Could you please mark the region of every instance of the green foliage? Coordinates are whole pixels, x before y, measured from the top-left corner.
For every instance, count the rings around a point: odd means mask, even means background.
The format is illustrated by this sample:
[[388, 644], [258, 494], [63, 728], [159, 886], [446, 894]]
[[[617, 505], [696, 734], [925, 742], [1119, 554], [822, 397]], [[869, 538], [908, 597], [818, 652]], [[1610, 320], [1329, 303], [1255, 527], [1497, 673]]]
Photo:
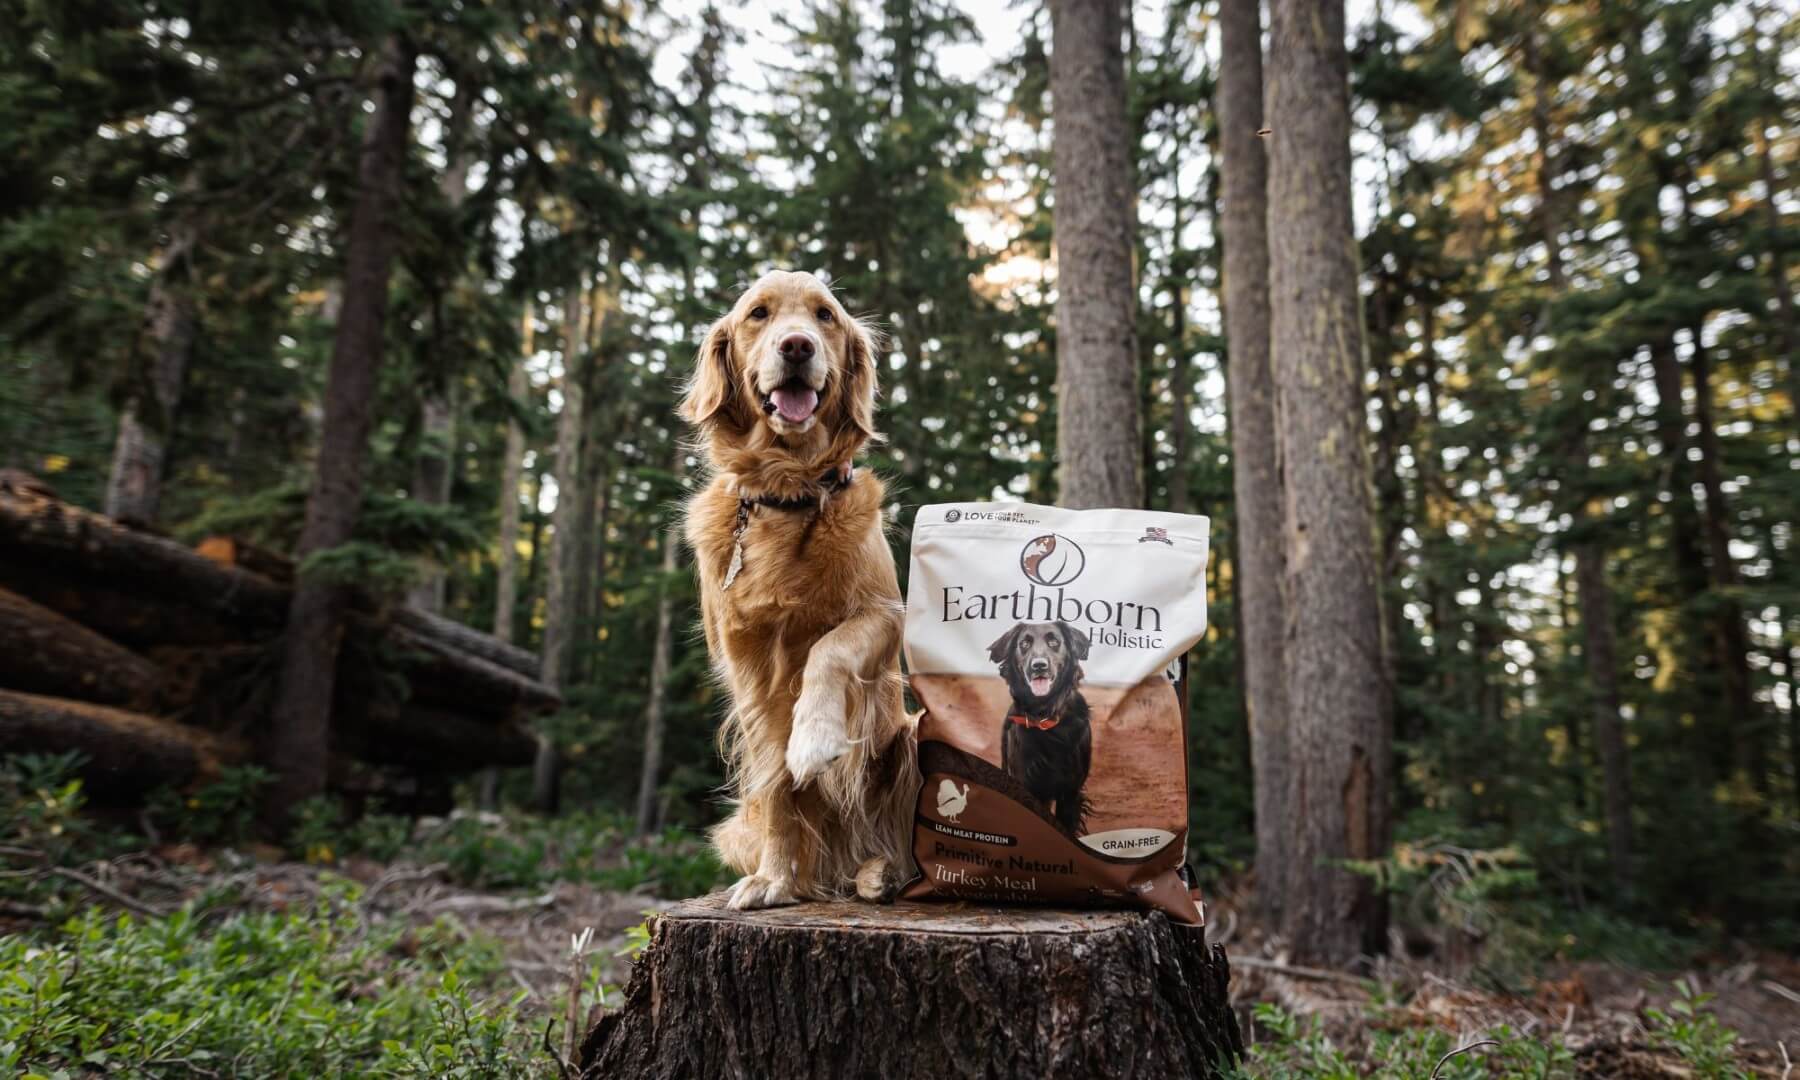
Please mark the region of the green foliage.
[[345, 826], [340, 809], [332, 800], [311, 800], [298, 815], [288, 846], [297, 855], [322, 863], [357, 855], [382, 861], [401, 857], [418, 864], [443, 863], [450, 879], [469, 888], [538, 890], [561, 880], [621, 891], [647, 890], [657, 896], [674, 899], [700, 895], [724, 883], [725, 874], [707, 842], [676, 827], [644, 838], [632, 837], [630, 823], [613, 814], [570, 814], [556, 818], [463, 814], [433, 823], [373, 813]]
[[0, 939], [0, 1069], [9, 1074], [175, 1076], [213, 1071], [248, 1076], [549, 1076], [530, 1026], [519, 1021], [519, 1000], [498, 998], [501, 981], [490, 950], [468, 947], [448, 928], [417, 932], [361, 922], [354, 908], [329, 899], [312, 908], [280, 914], [237, 914], [210, 928], [189, 911], [150, 923], [88, 911], [45, 941], [18, 935]]
[[624, 849], [620, 866], [601, 872], [596, 879], [603, 887], [629, 891], [647, 888], [658, 896], [674, 898], [701, 895], [726, 882], [727, 874], [710, 845], [678, 829], [671, 828], [658, 835], [635, 840]]
[[95, 825], [92, 819], [82, 813], [87, 801], [82, 781], [74, 775], [82, 762], [81, 755], [74, 752], [55, 755], [20, 754], [0, 759], [0, 844], [42, 852], [52, 863], [63, 863], [98, 854], [120, 839]]
[[[1437, 1028], [1404, 1027], [1398, 1030], [1374, 1029], [1354, 1036], [1355, 1042], [1343, 1042], [1328, 1036], [1317, 1017], [1310, 1024], [1274, 1005], [1261, 1002], [1252, 1009], [1256, 1038], [1234, 1075], [1249, 1080], [1420, 1080], [1435, 1074], [1443, 1080], [1572, 1080], [1577, 1074], [1574, 1056], [1560, 1041], [1513, 1032], [1505, 1026], [1459, 1043], [1451, 1033]], [[1493, 1045], [1473, 1045], [1490, 1039]]]
[[273, 777], [269, 771], [255, 764], [222, 768], [218, 779], [187, 794], [167, 787], [153, 794], [147, 808], [153, 822], [173, 836], [205, 844], [244, 844], [253, 838], [259, 800]]
[[1735, 1050], [1738, 1039], [1737, 1033], [1724, 1026], [1707, 1007], [1713, 998], [1711, 994], [1699, 993], [1688, 980], [1680, 980], [1675, 985], [1678, 995], [1666, 1009], [1647, 1008], [1644, 1012], [1651, 1022], [1650, 1037], [1655, 1044], [1675, 1052], [1694, 1075], [1702, 1080], [1747, 1080], [1750, 1074], [1739, 1067]]
[[1401, 841], [1386, 859], [1347, 862], [1348, 869], [1367, 877], [1394, 899], [1396, 917], [1407, 925], [1434, 934], [1481, 945], [1480, 971], [1490, 980], [1506, 986], [1521, 985], [1553, 963], [1602, 958], [1636, 967], [1667, 969], [1688, 962], [1697, 944], [1661, 928], [1634, 921], [1606, 908], [1577, 907], [1563, 902], [1543, 885], [1529, 855], [1515, 846], [1484, 850], [1435, 840]]

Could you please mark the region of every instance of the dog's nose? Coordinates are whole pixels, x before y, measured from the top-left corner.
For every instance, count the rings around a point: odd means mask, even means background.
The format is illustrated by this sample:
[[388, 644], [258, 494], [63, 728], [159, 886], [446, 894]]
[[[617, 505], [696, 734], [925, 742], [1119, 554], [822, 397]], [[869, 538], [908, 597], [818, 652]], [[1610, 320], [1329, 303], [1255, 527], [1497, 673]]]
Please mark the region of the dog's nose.
[[813, 358], [815, 351], [814, 341], [809, 335], [802, 333], [793, 333], [784, 338], [779, 344], [779, 352], [784, 362], [790, 365], [799, 365], [808, 362]]
[[1034, 675], [1047, 674], [1050, 666], [1047, 660], [1041, 659], [1034, 659], [1028, 666], [1029, 672]]

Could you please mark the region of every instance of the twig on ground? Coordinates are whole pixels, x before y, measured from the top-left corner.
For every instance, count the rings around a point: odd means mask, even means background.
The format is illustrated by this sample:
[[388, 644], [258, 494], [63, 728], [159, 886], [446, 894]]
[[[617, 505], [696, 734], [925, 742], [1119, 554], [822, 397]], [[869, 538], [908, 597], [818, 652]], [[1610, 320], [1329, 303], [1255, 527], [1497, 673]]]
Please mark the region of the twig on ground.
[[1794, 1067], [1793, 1063], [1789, 1055], [1785, 1042], [1778, 1041], [1777, 1046], [1780, 1052], [1783, 1063], [1783, 1070], [1781, 1074], [1780, 1080], [1789, 1080]]
[[373, 900], [389, 887], [433, 878], [447, 869], [447, 863], [437, 862], [421, 867], [389, 870], [366, 891], [361, 900], [361, 906], [367, 907], [372, 904]]
[[1772, 980], [1763, 980], [1760, 985], [1766, 990], [1795, 1004], [1800, 1004], [1800, 994]]
[[555, 1022], [553, 1018], [547, 1021], [542, 1038], [542, 1048], [555, 1062], [559, 1076], [563, 1080], [577, 1080], [576, 1071], [552, 1043], [551, 1035]]
[[1454, 1049], [1440, 1058], [1430, 1075], [1430, 1080], [1438, 1080], [1441, 1069], [1448, 1061], [1457, 1056], [1475, 1049], [1486, 1046], [1500, 1046], [1498, 1040], [1484, 1039]]
[[166, 917], [167, 912], [123, 893], [85, 874], [66, 867], [50, 867], [45, 872], [51, 875], [66, 878], [130, 910], [149, 917], [158, 918]]
[[431, 906], [433, 910], [443, 912], [453, 911], [468, 914], [508, 914], [552, 906], [556, 901], [556, 894], [553, 890], [534, 897], [512, 898], [481, 896], [455, 896], [437, 902]]
[[1321, 981], [1329, 981], [1359, 986], [1363, 986], [1373, 981], [1365, 977], [1324, 969], [1292, 965], [1250, 956], [1228, 956], [1229, 964], [1255, 970], [1264, 970], [1293, 977]]

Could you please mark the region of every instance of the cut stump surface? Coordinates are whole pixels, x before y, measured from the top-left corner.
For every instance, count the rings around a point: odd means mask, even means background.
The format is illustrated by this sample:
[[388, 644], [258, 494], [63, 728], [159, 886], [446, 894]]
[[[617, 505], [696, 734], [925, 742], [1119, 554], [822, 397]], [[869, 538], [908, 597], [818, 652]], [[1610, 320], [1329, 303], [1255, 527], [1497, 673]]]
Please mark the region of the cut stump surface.
[[1159, 913], [1003, 908], [965, 904], [814, 903], [756, 912], [732, 912], [719, 894], [682, 903], [656, 919], [650, 946], [639, 958], [621, 1004], [591, 1027], [581, 1049], [582, 1076], [612, 1078], [1201, 1077], [1214, 1075], [1243, 1049], [1227, 996], [1228, 970], [1223, 950], [1206, 946], [1202, 930], [1174, 925]]

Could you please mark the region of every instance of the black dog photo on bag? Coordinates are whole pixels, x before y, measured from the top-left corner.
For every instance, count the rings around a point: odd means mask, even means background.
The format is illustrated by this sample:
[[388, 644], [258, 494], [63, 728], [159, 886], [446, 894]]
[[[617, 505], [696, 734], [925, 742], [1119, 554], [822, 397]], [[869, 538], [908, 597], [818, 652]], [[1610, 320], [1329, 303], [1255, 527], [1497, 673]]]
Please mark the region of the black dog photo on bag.
[[1205, 518], [1144, 511], [1073, 511], [1022, 504], [922, 507], [915, 521], [905, 640], [909, 683], [924, 712], [919, 721], [921, 791], [914, 833], [918, 874], [906, 895], [998, 901], [1152, 906], [1194, 923], [1200, 914], [1179, 874], [1188, 837], [1185, 652], [1205, 631], [1208, 524]]
[[989, 653], [1013, 696], [1001, 729], [1002, 768], [1048, 807], [1059, 825], [1072, 835], [1078, 835], [1086, 817], [1086, 802], [1082, 793], [1091, 764], [1091, 732], [1089, 707], [1080, 693], [1081, 662], [1089, 653], [1088, 636], [1066, 623], [1019, 623], [990, 646]]

